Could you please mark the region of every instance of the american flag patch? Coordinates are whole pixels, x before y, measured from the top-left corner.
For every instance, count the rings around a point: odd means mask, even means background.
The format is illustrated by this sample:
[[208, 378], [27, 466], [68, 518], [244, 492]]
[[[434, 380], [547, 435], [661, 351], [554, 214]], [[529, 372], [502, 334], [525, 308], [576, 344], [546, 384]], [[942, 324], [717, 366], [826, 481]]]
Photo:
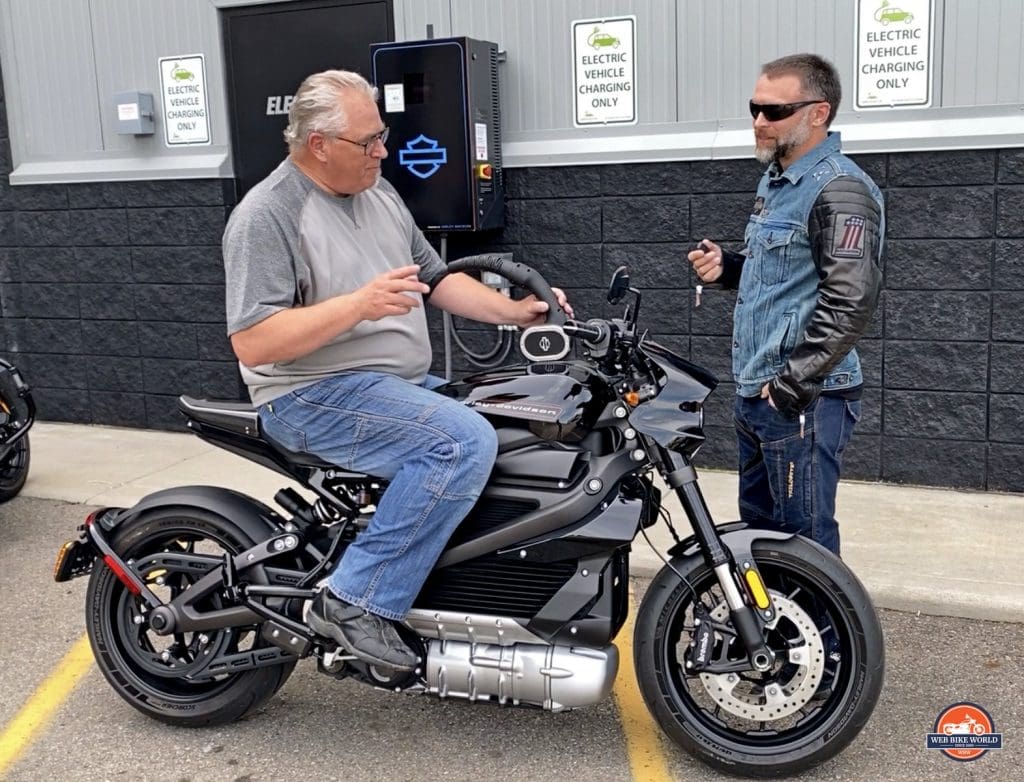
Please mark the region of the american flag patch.
[[841, 258], [862, 258], [864, 254], [864, 228], [866, 221], [865, 217], [858, 215], [847, 215], [839, 214], [837, 218], [832, 250], [833, 256]]

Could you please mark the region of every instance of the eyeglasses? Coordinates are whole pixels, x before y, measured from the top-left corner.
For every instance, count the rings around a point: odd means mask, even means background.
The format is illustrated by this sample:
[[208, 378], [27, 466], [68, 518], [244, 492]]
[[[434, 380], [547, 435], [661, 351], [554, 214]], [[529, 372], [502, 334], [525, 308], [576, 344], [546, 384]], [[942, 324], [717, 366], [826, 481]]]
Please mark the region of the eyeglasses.
[[367, 141], [356, 141], [337, 135], [332, 137], [362, 147], [365, 155], [370, 155], [371, 151], [378, 142], [382, 145], [386, 143], [389, 136], [390, 128], [385, 126], [383, 130], [373, 135]]
[[809, 105], [825, 102], [819, 99], [783, 104], [761, 104], [750, 101], [749, 108], [752, 118], [756, 120], [759, 114], [763, 114], [765, 118], [768, 122], [776, 122], [790, 117], [799, 109]]

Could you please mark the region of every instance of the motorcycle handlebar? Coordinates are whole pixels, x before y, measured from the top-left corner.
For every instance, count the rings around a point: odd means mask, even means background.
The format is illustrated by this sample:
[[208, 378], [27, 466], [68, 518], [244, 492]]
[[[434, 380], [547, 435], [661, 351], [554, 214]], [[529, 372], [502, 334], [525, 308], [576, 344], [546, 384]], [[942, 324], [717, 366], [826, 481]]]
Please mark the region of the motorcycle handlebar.
[[592, 319], [584, 323], [572, 320], [567, 321], [562, 328], [568, 335], [580, 337], [594, 356], [606, 356], [611, 345], [616, 328], [606, 321], [599, 319]]
[[601, 342], [609, 332], [605, 325], [595, 321], [590, 321], [585, 324], [572, 320], [568, 320], [563, 326], [564, 331], [571, 336], [577, 336], [582, 338], [588, 342]]

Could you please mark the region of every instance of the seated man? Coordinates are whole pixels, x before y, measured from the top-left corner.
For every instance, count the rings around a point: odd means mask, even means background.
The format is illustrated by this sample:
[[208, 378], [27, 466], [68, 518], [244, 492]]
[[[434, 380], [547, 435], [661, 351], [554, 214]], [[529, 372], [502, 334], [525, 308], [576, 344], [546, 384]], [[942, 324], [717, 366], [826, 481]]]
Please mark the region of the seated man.
[[[454, 314], [486, 322], [528, 326], [542, 321], [548, 305], [533, 298], [511, 300], [464, 274], [450, 274], [417, 227], [395, 189], [379, 176], [388, 133], [376, 106], [376, 90], [356, 73], [334, 70], [308, 76], [294, 97], [285, 134], [290, 155], [264, 180], [253, 188], [233, 212], [224, 235], [228, 333], [265, 434], [290, 450], [311, 453], [342, 468], [371, 474], [391, 481], [368, 528], [350, 545], [326, 586], [313, 601], [308, 617], [310, 628], [364, 661], [401, 670], [414, 669], [416, 658], [392, 624], [404, 617], [452, 533], [474, 504], [489, 475], [497, 450], [495, 431], [480, 414], [430, 389], [442, 382], [427, 375], [432, 353], [422, 304], [425, 299]], [[560, 304], [566, 307], [564, 293], [555, 291]]]

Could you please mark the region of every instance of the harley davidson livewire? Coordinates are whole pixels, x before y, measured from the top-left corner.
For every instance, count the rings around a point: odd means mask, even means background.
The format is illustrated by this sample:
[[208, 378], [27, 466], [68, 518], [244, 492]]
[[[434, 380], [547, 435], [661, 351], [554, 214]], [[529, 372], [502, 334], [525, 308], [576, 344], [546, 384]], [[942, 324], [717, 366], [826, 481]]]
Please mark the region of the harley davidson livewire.
[[[58, 557], [54, 576], [59, 582], [90, 573], [85, 620], [96, 660], [108, 682], [133, 708], [170, 724], [201, 727], [236, 720], [260, 706], [282, 686], [300, 658], [315, 657], [322, 672], [388, 689], [563, 710], [594, 704], [608, 696], [620, 662], [613, 640], [627, 618], [629, 545], [653, 523], [669, 523], [652, 473], [657, 472], [684, 507], [693, 535], [676, 542], [638, 609], [633, 647], [640, 688], [655, 721], [684, 749], [720, 770], [756, 777], [795, 774], [835, 755], [861, 731], [877, 701], [883, 681], [884, 649], [878, 618], [862, 585], [838, 558], [803, 538], [731, 523], [715, 527], [690, 460], [703, 441], [703, 404], [717, 383], [713, 376], [642, 335], [638, 327], [639, 297], [624, 266], [615, 273], [607, 298], [614, 305], [631, 298], [623, 319], [566, 320], [545, 280], [533, 269], [499, 258], [480, 256], [452, 263], [451, 270], [494, 270], [550, 304], [547, 324], [524, 331], [519, 344], [530, 363], [453, 382], [440, 390], [486, 415], [499, 436], [499, 453], [488, 486], [441, 556], [399, 631], [422, 660], [412, 673], [368, 666], [311, 632], [303, 611], [344, 551], [366, 526], [387, 483], [371, 476], [343, 471], [308, 454], [290, 453], [261, 436], [256, 411], [245, 403], [179, 400], [189, 426], [199, 437], [298, 481], [316, 494], [311, 503], [289, 488], [274, 496], [283, 514], [241, 493], [206, 485], [156, 491], [133, 507], [96, 510]], [[564, 360], [574, 342], [583, 358]]]

